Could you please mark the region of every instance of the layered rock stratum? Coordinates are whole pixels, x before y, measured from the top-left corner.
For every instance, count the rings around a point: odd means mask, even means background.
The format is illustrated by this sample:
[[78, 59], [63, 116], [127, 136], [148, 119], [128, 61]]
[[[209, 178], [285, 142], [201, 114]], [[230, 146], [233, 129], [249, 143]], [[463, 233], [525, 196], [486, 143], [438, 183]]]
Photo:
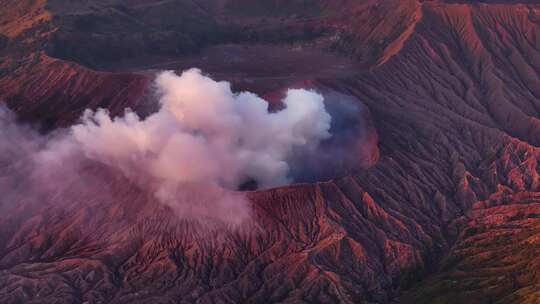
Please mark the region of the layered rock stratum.
[[[103, 107], [118, 115], [128, 106], [144, 114], [153, 110], [150, 87], [152, 71], [163, 69], [181, 70], [196, 64], [218, 78], [231, 81], [235, 87], [271, 96], [282, 88], [306, 84], [351, 95], [366, 108], [365, 117], [372, 124], [366, 145], [371, 146], [366, 168], [341, 178], [247, 193], [254, 219], [251, 224], [238, 230], [216, 229], [202, 234], [197, 224], [179, 220], [151, 196], [121, 176], [95, 171], [103, 180], [104, 193], [75, 192], [68, 187], [56, 197], [43, 197], [39, 204], [25, 202], [16, 195], [0, 195], [0, 303], [536, 303], [540, 300], [538, 270], [540, 199], [539, 157], [540, 133], [540, 6], [533, 1], [416, 1], [412, 0], [324, 1], [171, 0], [129, 1], [0, 0], [0, 98], [24, 122], [33, 124], [44, 133], [75, 123], [84, 109]], [[0, 179], [15, 173], [18, 165], [1, 163]]]

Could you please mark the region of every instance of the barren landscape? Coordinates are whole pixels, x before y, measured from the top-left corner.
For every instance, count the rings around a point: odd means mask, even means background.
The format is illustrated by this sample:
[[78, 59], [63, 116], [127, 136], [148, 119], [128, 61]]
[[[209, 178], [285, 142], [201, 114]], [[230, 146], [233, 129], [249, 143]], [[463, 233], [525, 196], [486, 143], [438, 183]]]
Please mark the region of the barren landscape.
[[[0, 201], [0, 303], [373, 303], [538, 303], [540, 299], [540, 165], [540, 6], [537, 1], [301, 0], [94, 0], [0, 0]], [[80, 117], [88, 110], [107, 109], [110, 117], [123, 116], [130, 107], [138, 117], [119, 121], [142, 129], [165, 108], [156, 98], [162, 70], [172, 70], [171, 82], [191, 68], [201, 68], [205, 83], [212, 87], [215, 81], [229, 81], [233, 92], [250, 91], [248, 95], [231, 94], [233, 100], [258, 96], [268, 101], [269, 114], [286, 112], [289, 89], [320, 94], [331, 120], [330, 137], [315, 133], [320, 154], [313, 158], [310, 150], [293, 161], [290, 167], [291, 182], [263, 187], [251, 174], [223, 194], [204, 187], [186, 202], [208, 199], [204, 221], [184, 214], [199, 214], [197, 209], [185, 211], [160, 202], [153, 191], [116, 162], [107, 163], [98, 158], [53, 159], [55, 167], [34, 166], [35, 151], [48, 151], [71, 130], [85, 130]], [[211, 204], [229, 195], [241, 197], [242, 206], [224, 210]], [[235, 215], [246, 213], [246, 222], [213, 221], [221, 211]], [[270, 146], [280, 137], [273, 133], [261, 133], [252, 140]], [[91, 112], [89, 131], [100, 112]], [[228, 178], [232, 171], [219, 174], [219, 181]]]

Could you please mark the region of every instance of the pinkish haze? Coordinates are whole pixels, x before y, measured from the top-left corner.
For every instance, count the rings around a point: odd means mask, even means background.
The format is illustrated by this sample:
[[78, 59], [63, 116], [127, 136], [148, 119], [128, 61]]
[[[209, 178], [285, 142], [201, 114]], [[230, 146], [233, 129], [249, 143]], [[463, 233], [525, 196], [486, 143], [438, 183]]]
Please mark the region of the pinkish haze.
[[34, 164], [32, 176], [41, 176], [44, 184], [53, 179], [54, 172], [62, 172], [61, 177], [81, 175], [81, 162], [99, 163], [122, 173], [136, 185], [153, 193], [158, 200], [172, 207], [182, 219], [217, 221], [236, 226], [250, 219], [250, 210], [243, 194], [235, 191], [245, 182], [254, 181], [261, 187], [280, 186], [291, 182], [289, 162], [295, 152], [316, 149], [320, 141], [330, 137], [331, 116], [326, 112], [321, 94], [306, 90], [289, 90], [283, 101], [285, 108], [279, 112], [269, 113], [268, 102], [249, 92], [233, 93], [229, 82], [217, 82], [203, 75], [200, 70], [190, 69], [177, 76], [174, 72], [161, 72], [155, 80], [161, 109], [143, 119], [127, 108], [124, 117], [111, 117], [106, 110], [86, 111], [80, 123], [61, 134], [44, 139], [31, 132], [4, 120], [11, 128], [4, 128], [3, 133], [11, 132], [12, 148], [19, 145], [27, 151]]

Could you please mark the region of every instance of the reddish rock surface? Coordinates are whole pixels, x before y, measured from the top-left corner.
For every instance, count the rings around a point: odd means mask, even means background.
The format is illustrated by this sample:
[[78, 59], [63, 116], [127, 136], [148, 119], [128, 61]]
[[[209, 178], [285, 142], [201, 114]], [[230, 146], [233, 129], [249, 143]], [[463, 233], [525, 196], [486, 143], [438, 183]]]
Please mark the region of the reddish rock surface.
[[[538, 302], [538, 245], [539, 184], [538, 165], [540, 138], [540, 7], [532, 1], [405, 1], [390, 0], [336, 1], [304, 1], [268, 1], [263, 11], [245, 1], [136, 1], [121, 5], [120, 1], [98, 1], [90, 8], [81, 1], [4, 1], [0, 1], [0, 97], [24, 120], [43, 124], [48, 129], [73, 123], [85, 108], [106, 107], [116, 114], [128, 105], [145, 112], [149, 71], [137, 71], [136, 62], [181, 70], [183, 64], [163, 64], [193, 56], [218, 43], [239, 45], [268, 44], [289, 50], [311, 49], [348, 57], [355, 69], [305, 71], [301, 69], [319, 62], [303, 62], [289, 70], [300, 71], [292, 76], [253, 57], [251, 68], [266, 72], [259, 75], [231, 75], [231, 66], [207, 65], [220, 79], [229, 79], [238, 87], [268, 93], [299, 82], [311, 83], [353, 96], [367, 108], [378, 140], [378, 160], [359, 173], [329, 181], [247, 193], [254, 213], [254, 222], [238, 231], [219, 230], [202, 235], [196, 224], [179, 221], [167, 208], [121, 177], [103, 176], [105, 193], [64, 193], [54, 198], [43, 198], [43, 203], [33, 207], [14, 197], [0, 199], [0, 299], [6, 303], [310, 303], [317, 302], [372, 303], [534, 303]], [[176, 12], [187, 8], [202, 21], [180, 33], [191, 39], [189, 44], [170, 46], [165, 41], [189, 41], [170, 37], [182, 23], [168, 24], [179, 18], [156, 18], [166, 11]], [[134, 29], [123, 45], [140, 49], [128, 55], [111, 46], [112, 57], [103, 57], [102, 49], [130, 28]], [[165, 46], [154, 52], [144, 49], [146, 29], [158, 34]], [[97, 46], [83, 53], [82, 49], [60, 52], [77, 43]], [[216, 39], [196, 40], [201, 33], [212, 33]], [[11, 167], [6, 165], [0, 176], [12, 174]], [[131, 27], [134, 16], [139, 28]]]

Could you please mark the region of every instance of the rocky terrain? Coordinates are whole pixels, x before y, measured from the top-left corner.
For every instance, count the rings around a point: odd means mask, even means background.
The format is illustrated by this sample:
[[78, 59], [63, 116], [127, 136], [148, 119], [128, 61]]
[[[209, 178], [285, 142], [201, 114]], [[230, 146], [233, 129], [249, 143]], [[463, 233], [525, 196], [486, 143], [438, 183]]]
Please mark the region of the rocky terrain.
[[[235, 230], [212, 227], [204, 234], [197, 223], [178, 220], [166, 207], [125, 178], [97, 169], [88, 169], [104, 192], [90, 193], [71, 188], [69, 179], [57, 195], [29, 202], [10, 192], [0, 196], [0, 303], [536, 303], [540, 300], [539, 281], [540, 174], [538, 165], [540, 136], [540, 6], [534, 1], [434, 1], [396, 0], [284, 1], [212, 0], [128, 1], [0, 0], [0, 97], [22, 122], [33, 124], [44, 133], [75, 123], [84, 109], [103, 107], [118, 115], [128, 106], [143, 114], [153, 111], [150, 84], [155, 70], [200, 66], [217, 78], [231, 81], [236, 89], [248, 89], [271, 98], [287, 87], [306, 86], [351, 96], [364, 108], [362, 119], [369, 122], [360, 154], [365, 160], [362, 170], [328, 180], [246, 193], [255, 220]], [[0, 162], [0, 184], [16, 171], [18, 164]], [[9, 186], [24, 193], [25, 184]]]

